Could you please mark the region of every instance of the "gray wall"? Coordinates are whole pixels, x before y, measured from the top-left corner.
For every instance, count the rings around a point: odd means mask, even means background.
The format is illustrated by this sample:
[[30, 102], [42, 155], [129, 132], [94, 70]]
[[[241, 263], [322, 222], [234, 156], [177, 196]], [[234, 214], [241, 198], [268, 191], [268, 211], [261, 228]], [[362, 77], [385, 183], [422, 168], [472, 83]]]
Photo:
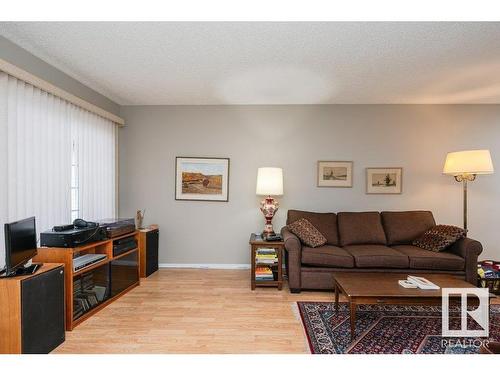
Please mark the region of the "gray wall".
[[[120, 130], [120, 216], [133, 216], [136, 209], [147, 208], [146, 223], [159, 223], [161, 230], [160, 263], [221, 263], [236, 264], [249, 263], [248, 239], [250, 232], [263, 229], [263, 218], [258, 208], [259, 197], [255, 195], [256, 173], [259, 166], [278, 166], [284, 168], [284, 196], [280, 199], [281, 207], [274, 221], [276, 229], [284, 225], [287, 209], [294, 208], [318, 211], [431, 209], [439, 222], [460, 225], [462, 218], [462, 186], [441, 173], [446, 153], [453, 150], [487, 148], [492, 151], [494, 165], [500, 169], [500, 105], [465, 105], [461, 106], [429, 105], [325, 105], [325, 106], [152, 106], [124, 107], [122, 113], [127, 125]], [[227, 157], [231, 158], [229, 203], [174, 201], [175, 173], [174, 161], [176, 156], [206, 156]], [[500, 170], [497, 174], [479, 177], [470, 187], [470, 236], [482, 241], [485, 247], [482, 258], [500, 258], [497, 235], [500, 212]], [[402, 195], [365, 195], [365, 167], [385, 167], [404, 167]], [[316, 188], [316, 164], [318, 160], [354, 160], [354, 188]]]
[[64, 90], [116, 115], [120, 115], [120, 106], [106, 97], [93, 90], [59, 70], [28, 52], [0, 35], [0, 58], [7, 61], [32, 74], [53, 84]]

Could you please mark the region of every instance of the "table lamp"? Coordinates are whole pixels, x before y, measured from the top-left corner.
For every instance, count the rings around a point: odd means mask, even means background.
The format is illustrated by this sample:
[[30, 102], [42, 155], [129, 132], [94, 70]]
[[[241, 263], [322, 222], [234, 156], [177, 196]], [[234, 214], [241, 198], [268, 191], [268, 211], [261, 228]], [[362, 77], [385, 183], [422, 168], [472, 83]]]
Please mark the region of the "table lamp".
[[489, 150], [470, 150], [466, 151], [452, 152], [447, 154], [443, 172], [445, 174], [454, 176], [456, 181], [463, 183], [463, 217], [464, 229], [467, 234], [467, 183], [474, 181], [477, 175], [482, 174], [493, 174], [494, 170]]
[[281, 168], [267, 167], [261, 167], [263, 168], [258, 168], [256, 194], [260, 195], [268, 196], [261, 201], [260, 208], [265, 217], [266, 223], [264, 228], [263, 235], [265, 237], [269, 235], [275, 234], [272, 225], [272, 220], [279, 207], [278, 201], [271, 195], [278, 196], [283, 195], [283, 172]]

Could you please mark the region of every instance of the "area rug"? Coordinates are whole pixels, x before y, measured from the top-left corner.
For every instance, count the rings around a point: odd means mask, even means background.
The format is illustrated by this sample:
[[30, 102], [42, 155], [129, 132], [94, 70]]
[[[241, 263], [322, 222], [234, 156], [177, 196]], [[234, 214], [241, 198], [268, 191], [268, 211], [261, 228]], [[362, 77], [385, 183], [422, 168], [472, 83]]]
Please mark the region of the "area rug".
[[[299, 313], [309, 345], [312, 354], [469, 354], [478, 353], [481, 345], [486, 339], [464, 338], [442, 338], [441, 333], [441, 307], [388, 305], [358, 305], [356, 317], [356, 338], [351, 342], [348, 303], [340, 303], [339, 310], [335, 311], [334, 303], [306, 302], [297, 302]], [[490, 310], [490, 340], [500, 341], [500, 305], [491, 305]], [[450, 328], [459, 330], [460, 320], [460, 313], [458, 308], [452, 308], [450, 315]], [[479, 329], [475, 327], [472, 321], [469, 329]]]

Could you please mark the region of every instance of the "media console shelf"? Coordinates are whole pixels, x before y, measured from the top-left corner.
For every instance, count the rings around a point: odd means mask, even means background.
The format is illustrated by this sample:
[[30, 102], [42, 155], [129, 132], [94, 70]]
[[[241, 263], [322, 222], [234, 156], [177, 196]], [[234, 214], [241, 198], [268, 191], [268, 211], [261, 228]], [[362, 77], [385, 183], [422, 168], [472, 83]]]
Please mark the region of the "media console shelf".
[[[94, 314], [140, 284], [139, 273], [139, 252], [137, 247], [113, 257], [113, 242], [120, 239], [133, 236], [139, 243], [139, 232], [135, 231], [112, 239], [87, 244], [79, 247], [68, 248], [43, 247], [38, 249], [38, 253], [34, 260], [35, 262], [52, 263], [61, 263], [65, 265], [65, 301], [66, 329], [70, 331]], [[96, 263], [75, 272], [73, 268], [73, 257], [86, 254], [103, 254], [107, 257]]]

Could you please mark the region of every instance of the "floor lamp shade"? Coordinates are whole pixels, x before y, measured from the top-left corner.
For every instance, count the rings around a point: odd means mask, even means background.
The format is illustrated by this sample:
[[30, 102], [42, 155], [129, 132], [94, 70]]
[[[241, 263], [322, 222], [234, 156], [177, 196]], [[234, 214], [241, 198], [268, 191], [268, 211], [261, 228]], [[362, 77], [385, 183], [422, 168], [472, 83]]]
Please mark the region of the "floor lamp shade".
[[455, 176], [459, 175], [470, 174], [474, 175], [483, 174], [492, 174], [494, 170], [491, 157], [489, 150], [470, 150], [466, 151], [452, 152], [447, 154], [445, 164], [443, 169], [443, 173]]
[[466, 232], [468, 231], [467, 214], [467, 189], [468, 191], [467, 183], [474, 181], [477, 175], [483, 175], [495, 173], [494, 172], [493, 164], [489, 150], [469, 150], [449, 153], [448, 152], [443, 169], [443, 173], [445, 174], [454, 176], [455, 180], [463, 184], [463, 226]]

